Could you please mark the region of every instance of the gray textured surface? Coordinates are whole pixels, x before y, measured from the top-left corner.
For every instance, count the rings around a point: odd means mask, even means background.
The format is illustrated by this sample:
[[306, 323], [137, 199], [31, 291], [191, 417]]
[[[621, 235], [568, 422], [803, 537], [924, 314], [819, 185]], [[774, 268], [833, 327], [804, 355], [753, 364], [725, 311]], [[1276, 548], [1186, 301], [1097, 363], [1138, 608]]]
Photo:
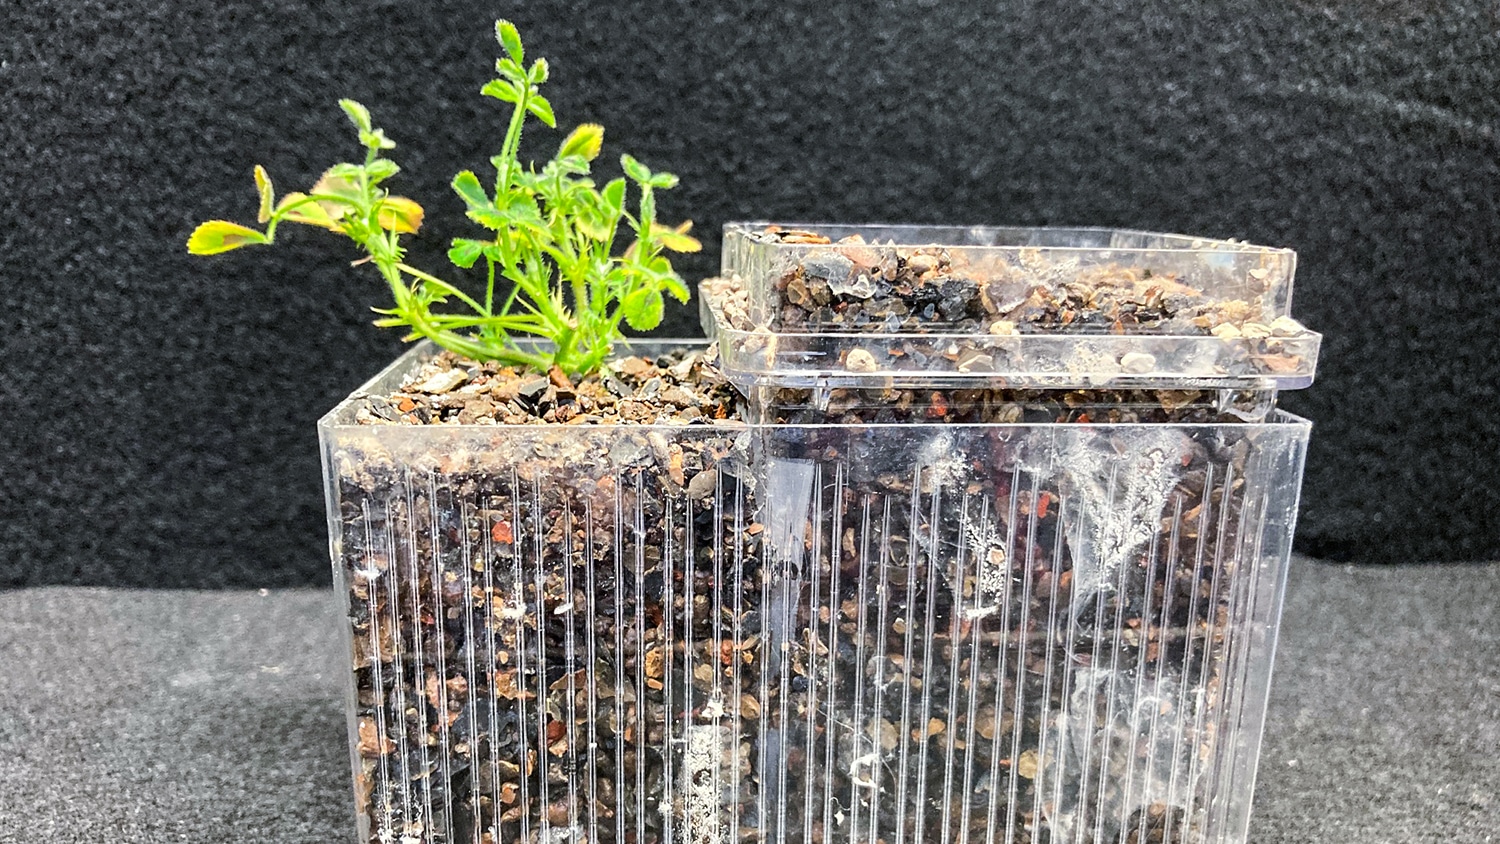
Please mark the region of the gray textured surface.
[[[0, 594], [0, 842], [22, 844], [209, 842], [229, 841], [319, 844], [346, 841], [350, 822], [341, 691], [328, 592], [180, 592], [47, 588]], [[1292, 575], [1252, 830], [1254, 844], [1378, 844], [1385, 841], [1465, 844], [1500, 840], [1500, 669], [1500, 565], [1353, 568], [1298, 561]]]

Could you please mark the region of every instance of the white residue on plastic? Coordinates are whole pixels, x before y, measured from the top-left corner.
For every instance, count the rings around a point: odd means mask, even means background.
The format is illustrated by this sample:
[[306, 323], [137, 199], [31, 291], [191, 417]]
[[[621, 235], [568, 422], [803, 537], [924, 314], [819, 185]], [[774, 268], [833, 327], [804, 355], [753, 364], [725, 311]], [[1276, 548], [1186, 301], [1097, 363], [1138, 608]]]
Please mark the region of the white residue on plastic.
[[971, 619], [986, 616], [999, 609], [999, 601], [1006, 592], [1007, 582], [1011, 578], [1009, 561], [1005, 546], [1005, 538], [998, 523], [991, 520], [973, 520], [967, 524], [965, 538], [968, 556], [975, 561], [976, 583], [975, 606], [966, 608], [965, 612]]
[[767, 563], [770, 574], [778, 583], [764, 586], [770, 591], [767, 625], [767, 664], [764, 669], [775, 673], [781, 671], [785, 645], [794, 633], [789, 627], [793, 614], [788, 611], [788, 601], [795, 599], [784, 586], [788, 578], [796, 577], [801, 570], [806, 546], [805, 539], [815, 476], [815, 464], [812, 460], [781, 458], [766, 458], [766, 481], [765, 508]]
[[1114, 584], [1120, 567], [1131, 563], [1159, 531], [1168, 496], [1179, 480], [1182, 457], [1190, 444], [1181, 433], [1170, 429], [1134, 431], [1128, 446], [1118, 446], [1107, 433], [1087, 433], [1078, 428], [1060, 432], [1053, 446], [1027, 464], [1028, 471], [1041, 472], [1044, 482], [1054, 473], [1060, 476], [1062, 492], [1068, 502], [1062, 509], [1065, 535], [1071, 548], [1074, 608], [1086, 607], [1093, 596]]
[[956, 447], [952, 431], [943, 430], [929, 438], [919, 451], [918, 458], [918, 465], [924, 467], [934, 485], [943, 486], [953, 486], [965, 478], [966, 466], [964, 455], [967, 449]]
[[780, 458], [768, 458], [765, 462], [766, 502], [766, 542], [775, 560], [800, 568], [805, 547], [805, 534], [814, 478], [815, 464], [812, 460]]
[[713, 724], [688, 726], [685, 730], [681, 777], [681, 792], [683, 796], [682, 819], [688, 844], [721, 844], [725, 839], [723, 811], [733, 802], [725, 799], [726, 789], [732, 791], [738, 778], [728, 760], [731, 756], [734, 737], [729, 727]]

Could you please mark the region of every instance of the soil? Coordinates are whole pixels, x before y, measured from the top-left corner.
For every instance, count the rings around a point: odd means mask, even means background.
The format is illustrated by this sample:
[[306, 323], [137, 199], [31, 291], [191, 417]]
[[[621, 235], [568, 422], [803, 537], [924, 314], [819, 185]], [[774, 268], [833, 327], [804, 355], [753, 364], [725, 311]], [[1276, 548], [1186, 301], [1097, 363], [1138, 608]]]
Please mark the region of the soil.
[[876, 388], [836, 388], [820, 393], [811, 389], [786, 388], [769, 391], [767, 421], [783, 424], [888, 424], [892, 423], [1029, 424], [1059, 423], [1094, 424], [1146, 423], [1233, 423], [1263, 420], [1274, 406], [1274, 394], [1266, 391], [1205, 390], [1036, 390], [981, 388], [956, 389]]
[[[779, 365], [827, 367], [835, 359], [848, 373], [1013, 373], [1025, 373], [1029, 385], [1099, 384], [1114, 378], [1137, 379], [1159, 370], [1192, 385], [1223, 384], [1225, 378], [1310, 375], [1310, 361], [1316, 353], [1316, 337], [1290, 317], [1267, 318], [1262, 301], [1209, 296], [1196, 286], [1206, 282], [1124, 263], [1081, 265], [1077, 259], [1055, 260], [1038, 249], [1020, 249], [1010, 255], [935, 246], [891, 246], [866, 243], [858, 234], [833, 243], [815, 232], [770, 228], [751, 236], [765, 242], [827, 247], [787, 253], [788, 265], [761, 290], [762, 279], [720, 278], [704, 280], [701, 290], [719, 322], [747, 335], [725, 335], [738, 352], [776, 354]], [[1142, 338], [1125, 352], [1093, 339], [1120, 335]], [[1271, 277], [1266, 268], [1251, 268], [1242, 286], [1251, 288]], [[1030, 334], [1071, 340], [1028, 346], [1023, 339]], [[1215, 338], [1232, 342], [1203, 344], [1195, 338]], [[868, 335], [868, 339], [835, 338], [830, 335]]]
[[575, 382], [556, 367], [544, 375], [490, 362], [479, 363], [443, 350], [404, 381], [401, 388], [389, 396], [366, 396], [356, 415], [361, 424], [509, 425], [682, 424], [711, 423], [739, 419], [738, 396], [719, 370], [715, 351], [682, 350], [654, 359], [628, 355], [612, 359], [606, 368]]
[[1258, 336], [1287, 335], [1303, 330], [1292, 320], [1265, 325], [1256, 321], [1262, 307], [1246, 300], [1214, 300], [1177, 275], [1116, 263], [1080, 267], [1077, 261], [1047, 262], [1040, 249], [1021, 249], [1013, 262], [987, 253], [980, 255], [941, 246], [886, 247], [868, 243], [858, 234], [834, 242], [815, 232], [771, 227], [755, 235], [765, 243], [829, 244], [830, 250], [809, 253], [774, 283], [780, 307], [772, 324], [779, 331], [864, 331], [890, 334], [940, 332], [963, 333], [1150, 333], [1184, 335], [1226, 334]]
[[[368, 396], [356, 415], [368, 426], [506, 426], [511, 438], [493, 455], [442, 455], [425, 471], [352, 441], [339, 452], [340, 571], [349, 596], [356, 682], [359, 811], [376, 842], [468, 844], [594, 842], [733, 844], [921, 841], [1012, 828], [1008, 842], [1191, 840], [1205, 806], [1194, 807], [1222, 723], [1238, 587], [1232, 573], [1246, 509], [1249, 443], [1224, 429], [1158, 429], [1146, 438], [1086, 425], [1013, 430], [939, 425], [751, 429], [711, 350], [614, 361], [607, 374], [577, 382], [439, 356], [389, 396]], [[1205, 392], [834, 391], [826, 396], [783, 390], [771, 407], [782, 421], [1237, 421], [1264, 397]]]

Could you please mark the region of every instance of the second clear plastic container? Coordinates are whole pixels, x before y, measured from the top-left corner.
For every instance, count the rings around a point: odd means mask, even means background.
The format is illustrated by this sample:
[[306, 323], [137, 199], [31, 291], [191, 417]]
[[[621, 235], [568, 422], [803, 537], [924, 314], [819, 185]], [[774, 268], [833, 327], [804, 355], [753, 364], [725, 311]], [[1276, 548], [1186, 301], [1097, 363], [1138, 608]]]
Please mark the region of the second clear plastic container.
[[777, 386], [809, 386], [831, 379], [847, 384], [869, 384], [884, 376], [914, 385], [954, 387], [975, 383], [1016, 388], [1141, 387], [1188, 389], [1261, 387], [1286, 390], [1312, 384], [1321, 337], [1290, 317], [1295, 253], [1237, 242], [1131, 230], [733, 223], [725, 226], [720, 278], [703, 283], [700, 300], [705, 326], [719, 342], [725, 368], [743, 385], [753, 380]]

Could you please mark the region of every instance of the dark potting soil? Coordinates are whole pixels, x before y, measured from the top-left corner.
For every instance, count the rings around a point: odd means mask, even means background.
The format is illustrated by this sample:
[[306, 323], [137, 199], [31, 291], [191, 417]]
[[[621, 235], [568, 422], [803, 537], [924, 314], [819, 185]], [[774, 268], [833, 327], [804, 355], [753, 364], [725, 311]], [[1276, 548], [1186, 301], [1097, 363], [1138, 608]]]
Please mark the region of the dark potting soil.
[[[1247, 588], [1231, 577], [1255, 508], [1247, 502], [1251, 447], [1230, 428], [1117, 430], [1083, 425], [1012, 430], [957, 426], [750, 428], [709, 350], [620, 360], [605, 375], [577, 383], [439, 356], [391, 396], [368, 397], [356, 413], [366, 425], [508, 426], [503, 446], [406, 462], [353, 439], [339, 448], [340, 573], [349, 597], [356, 691], [359, 812], [373, 840], [408, 843], [718, 842], [903, 842], [958, 836], [1021, 842], [1192, 840], [1206, 806], [1193, 804], [1213, 766], [1231, 695], [1225, 688], [1239, 637], [1230, 621]], [[1158, 421], [1234, 421], [1246, 398], [1164, 392], [848, 391], [818, 398], [785, 390], [772, 409], [791, 421], [1001, 421], [1097, 421], [1086, 408]]]

